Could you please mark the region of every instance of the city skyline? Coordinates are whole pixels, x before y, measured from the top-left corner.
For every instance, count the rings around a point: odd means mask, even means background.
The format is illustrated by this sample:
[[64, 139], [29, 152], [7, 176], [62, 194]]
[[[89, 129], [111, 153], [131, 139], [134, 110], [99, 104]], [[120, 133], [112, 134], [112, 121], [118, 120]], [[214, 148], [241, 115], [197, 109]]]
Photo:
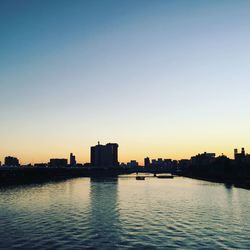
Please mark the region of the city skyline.
[[0, 100], [0, 160], [7, 155], [17, 156], [23, 164], [28, 163], [43, 162], [55, 156], [59, 158], [68, 157], [69, 152], [74, 152], [78, 162], [89, 162], [89, 145], [94, 145], [98, 139], [102, 142], [114, 141], [121, 145], [119, 149], [119, 160], [124, 163], [134, 158], [142, 164], [145, 156], [152, 158], [166, 157], [174, 159], [188, 158], [200, 152], [213, 152], [219, 155], [223, 153], [233, 158], [233, 148], [250, 148], [249, 132], [250, 122], [248, 107], [250, 106], [249, 87], [250, 48], [249, 44], [250, 2], [244, 1], [119, 1], [46, 1], [1, 1], [0, 6], [0, 29], [2, 36], [0, 47], [0, 90], [2, 94]]
[[183, 160], [192, 160], [192, 158], [201, 155], [208, 155], [213, 157], [213, 158], [222, 156], [232, 160], [234, 160], [243, 155], [247, 157], [248, 161], [250, 155], [246, 153], [247, 150], [242, 146], [239, 152], [237, 147], [232, 150], [233, 154], [233, 158], [223, 153], [218, 154], [211, 150], [212, 151], [197, 152], [189, 157], [178, 158], [173, 158], [168, 155], [162, 155], [157, 157], [153, 157], [149, 155], [144, 155], [143, 159], [139, 160], [135, 158], [131, 158], [126, 161], [121, 161], [118, 155], [118, 150], [119, 144], [110, 142], [105, 145], [101, 144], [99, 140], [95, 146], [90, 146], [89, 151], [89, 160], [84, 162], [78, 161], [77, 157], [74, 153], [70, 152], [67, 156], [63, 156], [57, 157], [58, 156], [53, 156], [45, 161], [39, 160], [35, 162], [28, 162], [24, 163], [15, 155], [6, 155], [2, 162], [0, 158], [0, 167], [1, 163], [5, 164], [5, 162], [14, 162], [18, 165], [30, 165], [28, 164], [43, 166], [47, 164], [50, 165], [57, 165], [58, 161], [60, 165], [62, 161], [64, 166], [68, 165], [67, 164], [73, 167], [79, 164], [83, 166], [84, 164], [94, 166], [112, 166], [114, 167], [125, 164], [129, 164], [133, 162], [142, 166], [146, 166], [145, 161], [148, 163], [156, 161], [170, 161], [168, 160], [181, 162]]
[[[160, 148], [152, 150], [152, 152], [146, 153], [141, 152], [140, 157], [136, 156], [138, 154], [126, 154], [127, 149], [123, 146], [119, 146], [119, 162], [123, 162], [125, 163], [131, 161], [129, 160], [134, 160], [138, 161], [140, 165], [142, 165], [145, 157], [149, 157], [151, 159], [156, 159], [164, 157], [165, 158], [177, 160], [188, 159], [197, 154], [204, 152], [214, 152], [217, 156], [221, 155], [225, 155], [232, 159], [234, 158], [234, 149], [244, 147], [247, 151], [247, 148], [241, 145], [233, 147], [228, 150], [214, 151], [213, 147], [205, 148], [200, 150], [196, 150], [192, 147], [187, 154], [181, 154], [179, 151], [175, 152], [169, 148], [169, 151], [165, 151]], [[21, 153], [16, 151], [10, 151], [5, 154], [1, 153], [0, 162], [3, 162], [4, 157], [9, 156], [13, 156], [19, 159], [21, 164], [32, 164], [42, 162], [47, 162], [51, 158], [69, 158], [72, 151], [76, 158], [78, 163], [86, 163], [91, 162], [89, 151], [89, 145], [86, 145], [82, 148], [86, 149], [84, 151], [79, 150], [70, 150], [66, 152], [61, 152], [57, 150], [52, 150], [54, 153], [49, 153], [39, 158], [38, 155], [41, 155], [38, 153], [34, 158], [34, 156], [26, 154], [26, 158], [23, 158]], [[30, 159], [32, 160], [25, 160]]]

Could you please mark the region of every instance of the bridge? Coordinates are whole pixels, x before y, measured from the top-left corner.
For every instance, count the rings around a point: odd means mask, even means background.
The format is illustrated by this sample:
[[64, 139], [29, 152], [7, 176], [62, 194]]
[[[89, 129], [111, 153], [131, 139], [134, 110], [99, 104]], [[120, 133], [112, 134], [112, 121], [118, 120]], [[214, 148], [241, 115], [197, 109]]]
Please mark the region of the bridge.
[[126, 175], [134, 173], [150, 173], [155, 174], [168, 173], [173, 174], [173, 172], [162, 169], [149, 168], [139, 167], [131, 167], [127, 168], [117, 167], [109, 168], [111, 167], [53, 167], [55, 168], [49, 167], [0, 167], [0, 185], [13, 184], [21, 184], [43, 182], [55, 180], [59, 180], [72, 178], [79, 177], [114, 177], [120, 175]]

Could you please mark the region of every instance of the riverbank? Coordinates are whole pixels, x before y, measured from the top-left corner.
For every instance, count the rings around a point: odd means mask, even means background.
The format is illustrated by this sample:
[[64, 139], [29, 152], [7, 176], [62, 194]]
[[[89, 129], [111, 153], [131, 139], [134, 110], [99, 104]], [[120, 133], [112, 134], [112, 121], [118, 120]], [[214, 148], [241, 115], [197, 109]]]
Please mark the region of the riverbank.
[[250, 190], [250, 180], [245, 178], [229, 178], [214, 176], [209, 176], [189, 174], [180, 174], [177, 176], [180, 176], [195, 179], [212, 182], [217, 183], [224, 183], [225, 185], [232, 186], [239, 188], [247, 189]]
[[[140, 168], [103, 167], [98, 168], [88, 167], [58, 167], [54, 168], [50, 167], [46, 168], [40, 167], [17, 167], [13, 168], [9, 167], [8, 168], [2, 167], [0, 170], [0, 185], [11, 185], [35, 183], [41, 183], [51, 181], [61, 180], [80, 177], [100, 177], [98, 178], [107, 177], [116, 177], [119, 175], [124, 175], [139, 172], [137, 173], [142, 173], [149, 172], [140, 167]], [[164, 173], [161, 171], [152, 171], [152, 173]]]
[[[29, 167], [7, 168], [2, 167], [0, 170], [0, 186], [14, 185], [25, 184], [29, 184], [44, 183], [52, 181], [57, 181], [80, 177], [97, 177], [101, 178], [108, 177], [118, 177], [118, 175], [125, 175], [137, 172], [142, 173], [149, 172], [142, 168], [134, 169], [136, 168], [88, 168], [79, 167], [71, 168], [73, 167], [55, 168], [47, 168]], [[234, 186], [238, 188], [242, 188], [250, 190], [250, 182], [249, 178], [235, 178], [215, 175], [201, 174], [191, 173], [185, 172], [183, 173], [178, 173], [175, 175], [179, 176], [195, 179], [207, 181], [211, 182], [222, 183], [229, 186]], [[152, 171], [151, 173], [156, 173], [156, 171]], [[162, 171], [157, 173], [163, 173]]]
[[0, 168], [0, 185], [15, 185], [20, 184], [39, 183], [51, 181], [61, 180], [79, 177], [105, 176], [117, 176], [122, 173], [123, 173], [122, 169], [107, 169], [103, 168], [101, 169], [95, 168], [97, 169], [83, 168], [46, 168], [24, 167], [20, 167], [16, 168]]

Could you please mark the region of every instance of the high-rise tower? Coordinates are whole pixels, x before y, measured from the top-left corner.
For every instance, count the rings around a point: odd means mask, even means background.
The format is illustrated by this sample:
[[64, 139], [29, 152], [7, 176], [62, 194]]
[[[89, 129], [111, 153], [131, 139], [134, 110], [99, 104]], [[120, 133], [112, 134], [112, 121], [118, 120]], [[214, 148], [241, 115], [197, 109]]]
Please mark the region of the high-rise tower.
[[109, 143], [105, 145], [101, 145], [98, 141], [98, 145], [94, 146], [91, 147], [91, 165], [97, 167], [112, 167], [117, 166], [119, 165], [118, 158], [118, 144], [116, 143]]

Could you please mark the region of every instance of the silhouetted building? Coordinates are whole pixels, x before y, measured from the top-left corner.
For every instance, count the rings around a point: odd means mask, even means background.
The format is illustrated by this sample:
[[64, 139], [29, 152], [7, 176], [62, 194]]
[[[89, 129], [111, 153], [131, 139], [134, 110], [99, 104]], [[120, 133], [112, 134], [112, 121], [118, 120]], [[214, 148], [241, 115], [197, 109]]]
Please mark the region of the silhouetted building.
[[163, 166], [163, 159], [162, 158], [158, 158], [157, 161], [157, 165], [161, 167]]
[[112, 167], [117, 166], [119, 165], [118, 158], [118, 144], [114, 143], [109, 143], [105, 145], [101, 145], [98, 141], [98, 145], [94, 146], [91, 147], [91, 165], [97, 167]]
[[74, 153], [70, 153], [70, 166], [76, 166], [76, 159], [74, 155], [72, 154]]
[[20, 164], [19, 165], [19, 160], [15, 157], [14, 157], [9, 156], [5, 157], [5, 166], [19, 166]]
[[139, 165], [137, 161], [136, 160], [132, 160], [126, 164], [128, 165], [126, 166], [131, 167], [138, 167]]
[[216, 154], [214, 153], [210, 153], [204, 152], [203, 154], [199, 154], [195, 156], [191, 157], [192, 166], [193, 165], [207, 165], [212, 163], [213, 162], [214, 162]]
[[48, 166], [48, 164], [46, 163], [36, 163], [35, 162], [34, 167], [43, 168], [49, 167]]
[[246, 154], [245, 158], [245, 162], [249, 164], [250, 162], [250, 155], [248, 154]]
[[49, 166], [50, 167], [67, 167], [68, 161], [67, 159], [50, 159]]
[[166, 168], [169, 167], [169, 168], [173, 166], [173, 161], [170, 159], [165, 159], [159, 158], [156, 160], [157, 159], [152, 159], [152, 161], [150, 165], [150, 166], [160, 168], [158, 167], [162, 168]]
[[220, 165], [225, 165], [230, 163], [231, 159], [230, 161], [230, 158], [229, 158], [223, 154], [220, 156], [216, 157], [215, 161], [214, 161], [216, 164], [222, 166]]
[[239, 162], [239, 161], [243, 161], [246, 155], [245, 154], [245, 150], [243, 147], [241, 150], [241, 153], [238, 153], [238, 149], [234, 149], [234, 159]]
[[85, 164], [77, 163], [76, 162], [76, 167], [83, 167], [84, 165]]
[[187, 159], [182, 159], [178, 161], [177, 172], [179, 171], [183, 171], [188, 169], [189, 166], [190, 168], [191, 162], [191, 161]]
[[168, 167], [172, 167], [173, 165], [174, 163], [175, 165], [174, 161], [171, 160], [173, 159], [164, 159], [164, 166]]
[[150, 165], [150, 158], [148, 157], [147, 156], [144, 160], [144, 165], [145, 167], [149, 167]]
[[123, 162], [121, 163], [120, 164], [121, 169], [122, 168], [126, 168], [127, 166], [127, 164]]
[[152, 159], [151, 164], [152, 166], [156, 166], [157, 164], [157, 160], [156, 159]]

